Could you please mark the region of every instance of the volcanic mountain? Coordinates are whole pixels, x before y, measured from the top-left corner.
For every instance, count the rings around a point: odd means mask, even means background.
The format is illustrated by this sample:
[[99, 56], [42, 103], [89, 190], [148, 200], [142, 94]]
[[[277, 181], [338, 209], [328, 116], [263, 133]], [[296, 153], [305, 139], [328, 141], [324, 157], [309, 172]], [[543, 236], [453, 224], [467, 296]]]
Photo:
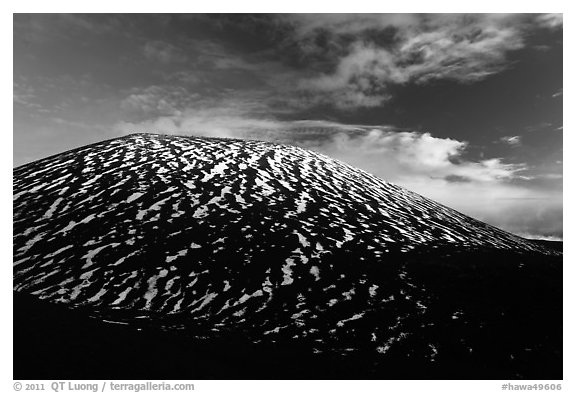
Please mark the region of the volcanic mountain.
[[562, 272], [561, 253], [478, 221], [435, 202], [324, 155], [293, 146], [256, 141], [136, 134], [76, 149], [14, 169], [13, 223], [15, 347], [15, 378], [278, 378], [562, 378]]

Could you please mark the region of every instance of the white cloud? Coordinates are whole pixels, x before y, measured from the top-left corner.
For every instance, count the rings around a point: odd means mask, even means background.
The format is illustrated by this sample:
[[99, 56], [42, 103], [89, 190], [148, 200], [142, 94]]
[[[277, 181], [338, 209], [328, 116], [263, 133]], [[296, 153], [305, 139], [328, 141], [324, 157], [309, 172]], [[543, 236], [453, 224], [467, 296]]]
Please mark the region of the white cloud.
[[188, 110], [178, 116], [166, 116], [151, 120], [136, 123], [128, 122], [122, 122], [117, 125], [117, 129], [126, 134], [141, 132], [145, 132], [213, 137], [240, 138], [243, 139], [259, 139], [254, 137], [254, 134], [264, 130], [273, 130], [279, 127], [278, 123], [270, 120], [245, 117], [232, 113], [222, 108], [203, 108], [205, 109]]
[[403, 77], [394, 65], [394, 58], [388, 51], [372, 47], [368, 47], [363, 44], [358, 43], [351, 46], [349, 54], [341, 59], [333, 73], [319, 76], [301, 81], [300, 88], [309, 91], [314, 91], [319, 95], [316, 99], [333, 101], [340, 108], [354, 107], [367, 107], [378, 106], [390, 97], [384, 92], [375, 92], [385, 83], [399, 80]]
[[535, 234], [528, 232], [527, 233], [523, 232], [519, 232], [518, 235], [526, 238], [535, 240], [556, 241], [561, 241], [564, 239], [560, 236], [550, 235], [541, 235]]
[[[408, 83], [424, 84], [434, 80], [452, 80], [462, 83], [476, 82], [507, 68], [507, 54], [523, 47], [526, 22], [526, 16], [520, 15], [449, 14], [441, 15], [329, 15], [298, 15], [288, 17], [295, 27], [295, 39], [300, 41], [300, 46], [304, 52], [319, 51], [314, 39], [321, 34], [327, 35], [335, 48], [330, 54], [333, 65], [332, 70], [304, 79], [299, 85], [300, 89], [308, 92], [316, 101], [324, 103], [328, 102], [344, 109], [377, 106], [389, 99], [389, 86]], [[375, 39], [387, 34], [389, 39]]]
[[448, 138], [436, 138], [427, 133], [385, 131], [374, 129], [361, 136], [350, 136], [344, 133], [338, 133], [330, 141], [320, 141], [317, 145], [309, 143], [308, 147], [318, 149], [332, 156], [343, 160], [377, 175], [389, 181], [401, 183], [415, 178], [434, 179], [440, 179], [444, 182], [495, 182], [513, 178], [521, 171], [525, 169], [524, 165], [506, 164], [497, 158], [477, 161], [468, 161], [461, 159], [468, 143]]
[[398, 184], [480, 220], [513, 233], [520, 234], [562, 236], [562, 191], [557, 191], [533, 189], [504, 182], [487, 183], [483, 182], [456, 183], [444, 182], [439, 179], [426, 180], [422, 178], [415, 178]]
[[[267, 109], [265, 104], [249, 96], [238, 98], [231, 94], [228, 98], [218, 99], [194, 99], [184, 108], [184, 103], [178, 101], [172, 102], [165, 100], [170, 110], [159, 116], [152, 116], [146, 120], [129, 122], [125, 121], [117, 124], [116, 129], [123, 133], [150, 132], [217, 137], [242, 138], [254, 138], [252, 134], [281, 129], [282, 124], [263, 114]], [[146, 113], [149, 103], [155, 108], [158, 104], [159, 98], [164, 96], [163, 90], [156, 90], [147, 95], [134, 97], [130, 96], [128, 101], [140, 105], [142, 111]]]
[[555, 28], [562, 27], [563, 25], [563, 14], [559, 13], [549, 13], [547, 14], [543, 14], [537, 17], [537, 21], [541, 26], [553, 29]]
[[521, 136], [504, 136], [499, 139], [500, 142], [507, 144], [514, 147], [516, 146], [520, 146], [521, 144]]

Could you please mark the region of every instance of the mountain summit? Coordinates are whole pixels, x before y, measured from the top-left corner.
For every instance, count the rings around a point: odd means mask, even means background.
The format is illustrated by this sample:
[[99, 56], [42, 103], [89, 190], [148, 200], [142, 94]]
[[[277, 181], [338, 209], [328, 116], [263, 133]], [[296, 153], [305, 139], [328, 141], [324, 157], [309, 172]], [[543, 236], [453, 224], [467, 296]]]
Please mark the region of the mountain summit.
[[[488, 225], [332, 158], [297, 147], [254, 141], [144, 134], [136, 134], [76, 149], [14, 169], [14, 292], [39, 307], [59, 307], [126, 328], [186, 331], [190, 340], [242, 334], [251, 344], [282, 350], [293, 345], [308, 355], [361, 360], [362, 368], [357, 375], [380, 378], [417, 377], [461, 377], [536, 378], [547, 372], [541, 359], [561, 361], [561, 336], [561, 256], [557, 252]], [[394, 368], [393, 364], [407, 365], [411, 371]]]

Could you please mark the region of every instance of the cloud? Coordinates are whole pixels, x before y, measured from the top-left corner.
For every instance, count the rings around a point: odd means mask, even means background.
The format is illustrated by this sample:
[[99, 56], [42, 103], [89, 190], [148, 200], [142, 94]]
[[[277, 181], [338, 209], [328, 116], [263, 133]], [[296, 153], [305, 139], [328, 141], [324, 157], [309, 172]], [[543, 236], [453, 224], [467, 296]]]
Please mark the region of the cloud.
[[323, 141], [316, 145], [312, 143], [306, 147], [314, 148], [376, 174], [387, 180], [401, 182], [408, 178], [419, 177], [430, 179], [444, 179], [451, 177], [455, 177], [469, 181], [492, 182], [513, 178], [517, 173], [525, 169], [523, 165], [503, 163], [501, 159], [495, 158], [474, 162], [462, 160], [462, 155], [468, 143], [448, 138], [441, 138], [433, 137], [429, 133], [385, 131], [374, 129], [366, 132], [362, 136], [337, 133], [329, 142]]
[[[197, 69], [200, 68], [206, 71], [235, 71], [262, 72], [271, 64], [263, 58], [257, 58], [252, 61], [250, 55], [238, 50], [234, 45], [227, 45], [223, 42], [207, 39], [192, 39], [188, 38], [181, 41], [180, 46], [188, 55], [188, 66], [192, 66]], [[187, 68], [186, 72], [190, 73], [194, 71]]]
[[149, 41], [145, 43], [142, 49], [144, 55], [147, 59], [155, 61], [166, 64], [179, 63], [185, 62], [187, 60], [187, 56], [185, 54], [181, 49], [174, 45], [163, 41], [159, 41]]
[[249, 139], [262, 139], [254, 136], [264, 130], [269, 131], [279, 129], [280, 125], [276, 122], [265, 118], [260, 118], [246, 117], [228, 108], [222, 108], [207, 108], [189, 109], [177, 116], [163, 116], [156, 119], [143, 121], [138, 123], [130, 122], [120, 122], [116, 127], [119, 131], [125, 134], [141, 132], [147, 132], [171, 134]]
[[479, 182], [454, 183], [418, 178], [412, 178], [400, 183], [403, 186], [473, 217], [502, 229], [524, 236], [528, 234], [532, 237], [538, 235], [562, 237], [563, 231], [563, 218], [562, 191], [535, 189], [502, 181], [493, 183]]
[[[406, 84], [425, 84], [437, 80], [449, 80], [461, 83], [474, 83], [509, 68], [508, 54], [525, 46], [525, 36], [532, 17], [525, 14], [443, 14], [424, 15], [418, 14], [403, 15], [389, 14], [325, 14], [321, 15], [292, 15], [284, 17], [294, 28], [293, 38], [302, 52], [309, 57], [322, 56], [323, 70], [301, 80], [298, 87], [313, 102], [321, 104], [329, 103], [341, 109], [349, 109], [380, 106], [390, 99], [390, 86]], [[557, 23], [558, 17], [536, 16], [539, 25]]]
[[29, 109], [37, 109], [41, 106], [35, 102], [34, 102], [37, 97], [34, 88], [26, 83], [25, 81], [18, 82], [14, 80], [13, 85], [13, 100], [14, 104], [20, 105], [28, 108]]
[[331, 101], [340, 108], [359, 107], [369, 107], [378, 106], [390, 98], [383, 88], [383, 84], [404, 78], [393, 65], [394, 60], [392, 55], [386, 51], [371, 47], [367, 47], [363, 44], [353, 44], [349, 54], [341, 59], [333, 73], [303, 80], [299, 85], [302, 90], [315, 92], [319, 95], [315, 98], [319, 101]]
[[535, 240], [556, 241], [561, 241], [564, 239], [560, 236], [550, 235], [541, 235], [530, 233], [525, 233], [519, 232], [518, 235], [525, 238]]
[[141, 89], [133, 89], [130, 94], [121, 100], [120, 106], [130, 117], [134, 117], [139, 120], [146, 118], [151, 118], [165, 116], [178, 115], [182, 110], [191, 105], [198, 98], [198, 94], [191, 93], [184, 87], [170, 87], [158, 85], [154, 85]]
[[280, 129], [283, 124], [275, 120], [271, 115], [265, 100], [260, 100], [257, 93], [230, 93], [224, 97], [203, 97], [185, 94], [187, 90], [183, 89], [177, 94], [172, 94], [173, 90], [158, 86], [154, 86], [136, 94], [131, 95], [122, 102], [126, 108], [134, 108], [142, 115], [147, 115], [146, 119], [138, 119], [134, 121], [124, 121], [117, 124], [116, 128], [120, 133], [151, 132], [217, 137], [242, 138], [254, 138], [258, 139], [260, 134]]
[[499, 139], [500, 142], [507, 144], [513, 147], [516, 147], [521, 145], [521, 136], [504, 136]]
[[34, 14], [16, 13], [13, 17], [14, 36], [32, 43], [47, 44], [55, 42], [65, 42], [68, 44], [76, 39], [81, 35], [85, 37], [87, 35], [102, 36], [113, 33], [116, 34], [125, 30], [130, 23], [123, 15], [119, 14], [56, 14]]
[[[277, 37], [274, 48], [256, 51], [240, 51], [237, 46], [210, 39], [184, 39], [170, 43], [158, 40], [147, 41], [141, 49], [148, 59], [164, 65], [182, 65], [178, 70], [170, 69], [165, 80], [178, 80], [197, 85], [210, 80], [213, 85], [224, 84], [240, 87], [242, 83], [267, 91], [286, 107], [296, 111], [319, 105], [328, 105], [347, 110], [382, 106], [392, 98], [393, 86], [408, 84], [425, 84], [440, 80], [449, 80], [461, 83], [474, 83], [509, 68], [508, 54], [525, 46], [524, 38], [528, 17], [524, 15], [442, 14], [292, 14], [267, 17], [271, 37]], [[231, 75], [243, 77], [232, 80]]]
[[224, 48], [218, 47], [218, 49], [204, 54], [202, 55], [202, 59], [210, 63], [215, 68], [219, 70], [226, 70], [247, 71], [258, 72], [263, 70], [267, 65], [266, 63], [261, 61], [257, 62], [250, 62], [241, 56], [227, 52]]
[[[535, 178], [549, 179], [556, 180], [563, 179], [563, 174], [557, 173], [545, 173], [534, 177], [537, 177]], [[561, 162], [560, 163], [561, 165]]]
[[553, 29], [558, 28], [563, 26], [563, 14], [559, 13], [547, 13], [549, 14], [545, 14], [539, 15], [536, 19], [537, 23], [538, 23], [543, 27], [549, 28]]
[[21, 115], [28, 117], [55, 115], [59, 115], [73, 107], [78, 110], [88, 103], [94, 104], [97, 100], [111, 95], [109, 87], [96, 84], [89, 74], [72, 76], [68, 74], [61, 74], [56, 76], [50, 76], [36, 75], [25, 77], [21, 75], [14, 76], [13, 89], [13, 100], [15, 110], [19, 110]]

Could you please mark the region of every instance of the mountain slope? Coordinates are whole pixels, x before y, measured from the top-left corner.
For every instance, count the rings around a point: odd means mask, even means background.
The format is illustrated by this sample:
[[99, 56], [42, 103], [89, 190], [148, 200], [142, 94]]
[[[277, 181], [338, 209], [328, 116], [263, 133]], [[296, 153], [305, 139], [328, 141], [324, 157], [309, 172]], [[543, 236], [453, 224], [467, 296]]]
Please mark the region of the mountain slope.
[[[491, 356], [518, 357], [526, 364], [525, 348], [541, 356], [553, 346], [557, 358], [558, 311], [561, 319], [561, 269], [559, 253], [490, 226], [326, 156], [292, 146], [276, 145], [263, 142], [137, 134], [81, 148], [20, 167], [14, 170], [14, 288], [16, 295], [77, 309], [99, 319], [142, 329], [182, 330], [195, 339], [241, 334], [257, 345], [301, 346], [316, 355], [364, 359], [369, 377], [389, 377], [381, 371], [399, 358], [424, 369], [444, 358], [447, 364], [463, 358], [476, 362]], [[506, 350], [486, 346], [484, 334], [503, 333], [543, 315], [536, 315], [541, 306], [541, 313], [553, 313], [552, 326], [538, 338], [512, 337]], [[536, 296], [530, 292], [536, 284], [549, 293], [534, 300], [528, 315], [521, 302]], [[519, 377], [530, 371], [516, 371]]]

